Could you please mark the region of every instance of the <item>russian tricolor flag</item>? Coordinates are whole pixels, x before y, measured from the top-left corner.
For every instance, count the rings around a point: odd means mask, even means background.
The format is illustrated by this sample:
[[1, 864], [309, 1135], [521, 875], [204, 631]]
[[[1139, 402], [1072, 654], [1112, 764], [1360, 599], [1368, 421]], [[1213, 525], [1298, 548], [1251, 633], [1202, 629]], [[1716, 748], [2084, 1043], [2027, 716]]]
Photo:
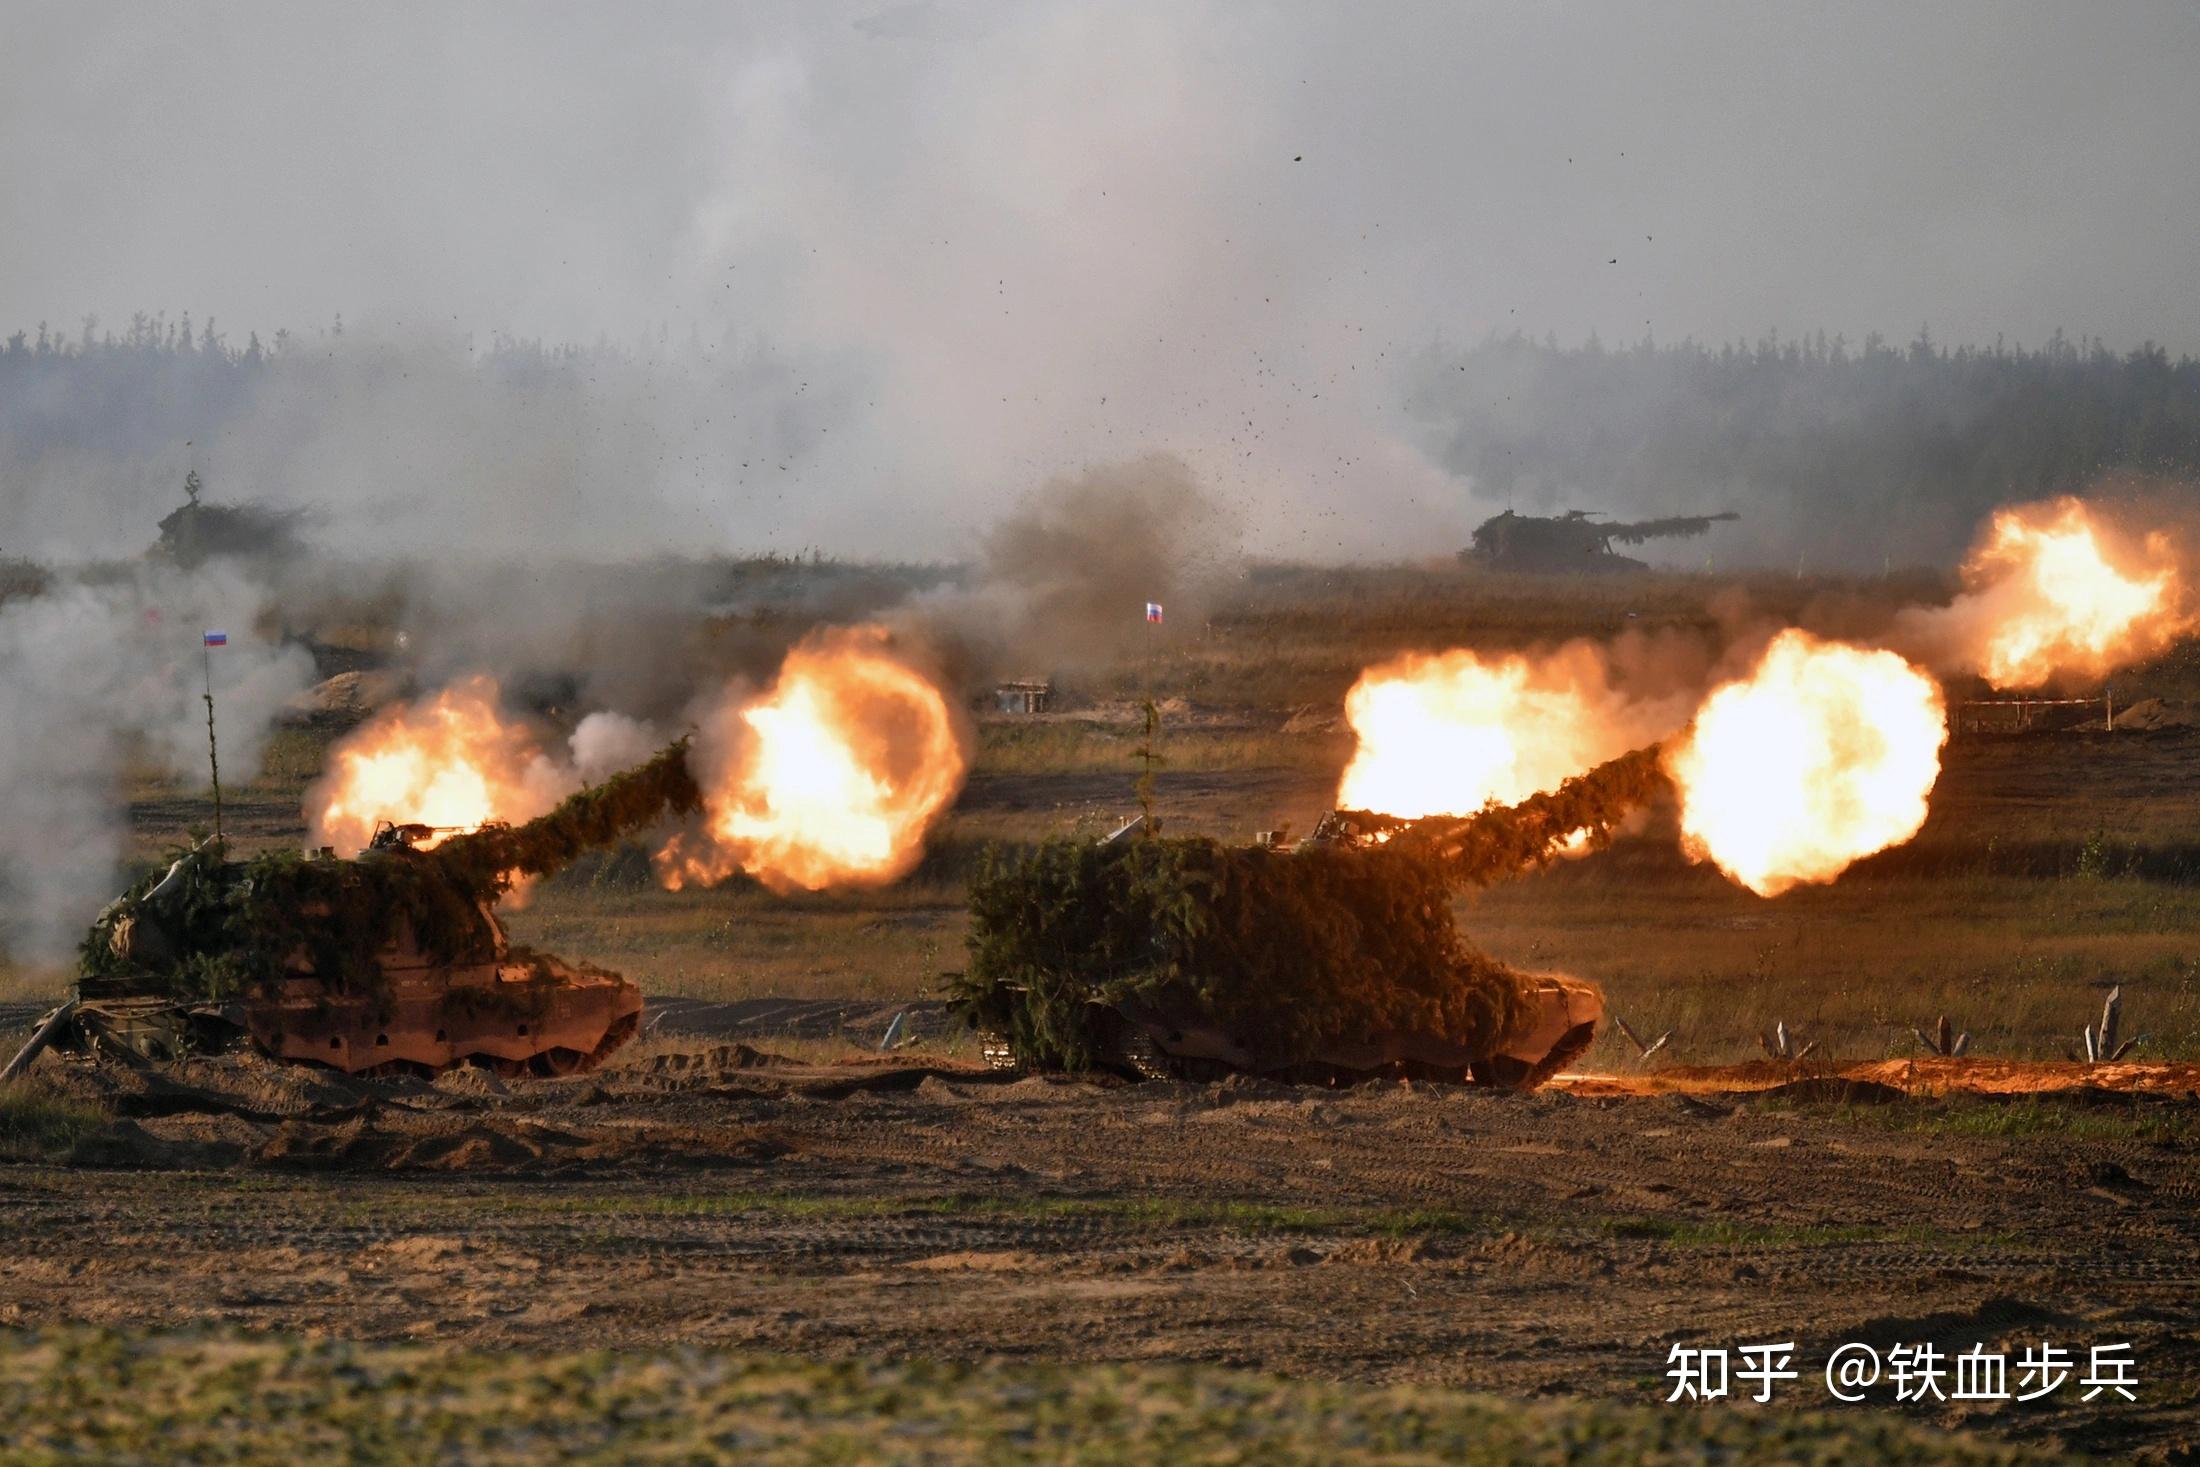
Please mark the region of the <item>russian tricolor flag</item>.
[[219, 647], [226, 646], [228, 639], [226, 631], [220, 630], [206, 630], [203, 634], [203, 645], [207, 647]]
[[1162, 623], [1164, 619], [1163, 605], [1159, 603], [1147, 602], [1145, 606], [1145, 620], [1150, 623]]

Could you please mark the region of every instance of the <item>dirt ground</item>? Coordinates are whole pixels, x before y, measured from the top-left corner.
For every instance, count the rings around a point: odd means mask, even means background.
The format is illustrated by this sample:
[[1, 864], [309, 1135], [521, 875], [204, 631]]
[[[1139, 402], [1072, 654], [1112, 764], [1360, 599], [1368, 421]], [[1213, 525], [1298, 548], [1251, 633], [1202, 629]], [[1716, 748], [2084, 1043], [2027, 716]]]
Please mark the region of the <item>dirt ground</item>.
[[723, 1344], [837, 1356], [1209, 1361], [1347, 1381], [1446, 1383], [1524, 1397], [1565, 1392], [1642, 1403], [1663, 1399], [1667, 1348], [1795, 1340], [1801, 1372], [1784, 1403], [1823, 1408], [1825, 1355], [1848, 1340], [2007, 1348], [2130, 1341], [2142, 1383], [2138, 1403], [2079, 1402], [2076, 1387], [2027, 1405], [1878, 1408], [2103, 1454], [2176, 1460], [2200, 1447], [2200, 1214], [2200, 1073], [2161, 1071], [2150, 1094], [2087, 1087], [2027, 1101], [1901, 1097], [1886, 1083], [1831, 1081], [1655, 1094], [1512, 1093], [1411, 1085], [1314, 1092], [1240, 1081], [1201, 1087], [998, 1076], [945, 1060], [800, 1065], [742, 1043], [650, 1048], [576, 1081], [504, 1081], [477, 1070], [426, 1080], [358, 1081], [227, 1057], [156, 1074], [41, 1058], [39, 1083], [118, 1117], [62, 1165], [0, 1167], [0, 1323], [231, 1324], [364, 1339], [429, 1338], [492, 1346]]

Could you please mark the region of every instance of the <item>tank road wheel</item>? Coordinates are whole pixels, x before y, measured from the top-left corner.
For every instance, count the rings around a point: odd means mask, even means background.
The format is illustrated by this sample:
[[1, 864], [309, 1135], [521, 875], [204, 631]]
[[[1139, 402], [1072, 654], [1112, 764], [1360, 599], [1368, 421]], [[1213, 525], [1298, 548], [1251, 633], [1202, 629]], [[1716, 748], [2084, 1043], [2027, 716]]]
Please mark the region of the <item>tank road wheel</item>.
[[1115, 1038], [1113, 1055], [1106, 1057], [1110, 1066], [1141, 1081], [1167, 1081], [1192, 1084], [1215, 1084], [1236, 1072], [1228, 1063], [1210, 1058], [1174, 1055], [1162, 1050], [1145, 1030], [1125, 1023]]
[[560, 1078], [589, 1073], [600, 1067], [610, 1055], [632, 1039], [639, 1027], [639, 1015], [627, 1015], [614, 1022], [594, 1048], [586, 1052], [566, 1047], [556, 1047], [537, 1055], [529, 1062], [533, 1073], [539, 1076]]
[[534, 1073], [543, 1077], [560, 1078], [580, 1074], [593, 1067], [597, 1057], [592, 1054], [565, 1047], [555, 1047], [533, 1057], [530, 1064]]
[[430, 1080], [443, 1072], [444, 1067], [404, 1060], [393, 1060], [366, 1067], [353, 1073], [356, 1078], [366, 1079], [407, 1078]]
[[1152, 1081], [1172, 1081], [1183, 1078], [1176, 1063], [1158, 1048], [1144, 1031], [1127, 1027], [1118, 1037], [1114, 1061], [1120, 1067], [1126, 1068], [1138, 1079]]
[[1006, 1036], [991, 1030], [979, 1030], [978, 1035], [980, 1053], [989, 1072], [1014, 1073], [1023, 1068]]

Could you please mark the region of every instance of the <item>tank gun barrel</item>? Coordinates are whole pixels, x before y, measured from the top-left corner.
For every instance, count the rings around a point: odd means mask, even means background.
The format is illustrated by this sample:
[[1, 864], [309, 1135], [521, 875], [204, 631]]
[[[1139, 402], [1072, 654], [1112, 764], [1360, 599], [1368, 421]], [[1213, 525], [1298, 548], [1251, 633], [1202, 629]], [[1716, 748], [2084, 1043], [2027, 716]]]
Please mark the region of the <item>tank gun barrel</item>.
[[1659, 746], [1654, 744], [1620, 756], [1563, 782], [1556, 790], [1537, 794], [1508, 807], [1494, 807], [1466, 816], [1436, 816], [1410, 821], [1353, 812], [1345, 817], [1364, 830], [1391, 829], [1390, 846], [1434, 859], [1452, 882], [1481, 884], [1529, 866], [1547, 863], [1585, 831], [1592, 847], [1607, 844], [1622, 821], [1667, 786]]
[[1714, 522], [1738, 520], [1738, 512], [1725, 511], [1701, 516], [1676, 516], [1636, 522], [1620, 522], [1597, 525], [1598, 531], [1612, 540], [1630, 544], [1638, 544], [1657, 538], [1691, 537], [1705, 534]]
[[575, 794], [544, 815], [516, 826], [493, 824], [443, 842], [424, 854], [466, 871], [547, 876], [572, 863], [587, 850], [608, 846], [651, 826], [667, 816], [690, 814], [701, 808], [701, 791], [687, 768], [688, 740], [681, 738], [644, 763]]

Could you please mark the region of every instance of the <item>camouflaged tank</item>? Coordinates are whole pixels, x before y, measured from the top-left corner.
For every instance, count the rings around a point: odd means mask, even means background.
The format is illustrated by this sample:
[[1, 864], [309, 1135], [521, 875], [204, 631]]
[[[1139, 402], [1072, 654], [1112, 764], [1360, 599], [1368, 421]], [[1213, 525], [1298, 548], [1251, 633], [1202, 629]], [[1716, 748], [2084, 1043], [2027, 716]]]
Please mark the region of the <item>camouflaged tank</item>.
[[1237, 848], [1201, 838], [1162, 838], [1135, 821], [1100, 843], [1059, 841], [990, 864], [972, 885], [971, 966], [955, 983], [954, 1007], [979, 1033], [981, 1052], [994, 1069], [1107, 1070], [1135, 1078], [1210, 1081], [1232, 1074], [1327, 1086], [1398, 1077], [1532, 1089], [1580, 1058], [1593, 1043], [1605, 1012], [1601, 990], [1578, 977], [1518, 970], [1476, 951], [1455, 926], [1450, 903], [1457, 888], [1536, 866], [1563, 850], [1606, 844], [1624, 818], [1665, 786], [1655, 747], [1626, 755], [1519, 805], [1413, 822], [1365, 812], [1332, 812], [1309, 839], [1290, 847], [1276, 834]]
[[496, 902], [515, 880], [550, 875], [586, 850], [610, 844], [700, 802], [680, 745], [520, 826], [492, 825], [430, 843], [440, 833], [418, 825], [386, 825], [357, 858], [276, 853], [231, 862], [213, 841], [202, 842], [104, 909], [82, 943], [76, 997], [40, 1028], [40, 1043], [156, 1060], [247, 1044], [268, 1056], [359, 1073], [396, 1069], [432, 1073], [463, 1062], [487, 1063], [511, 1073], [567, 1074], [591, 1068], [637, 1033], [642, 1006], [640, 989], [618, 974], [512, 944], [496, 914]]

